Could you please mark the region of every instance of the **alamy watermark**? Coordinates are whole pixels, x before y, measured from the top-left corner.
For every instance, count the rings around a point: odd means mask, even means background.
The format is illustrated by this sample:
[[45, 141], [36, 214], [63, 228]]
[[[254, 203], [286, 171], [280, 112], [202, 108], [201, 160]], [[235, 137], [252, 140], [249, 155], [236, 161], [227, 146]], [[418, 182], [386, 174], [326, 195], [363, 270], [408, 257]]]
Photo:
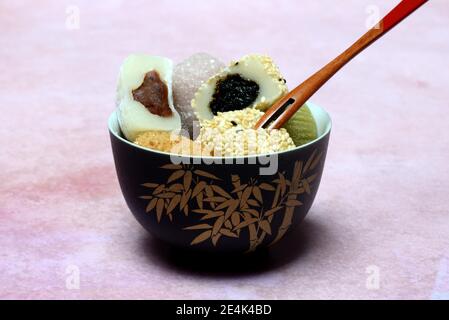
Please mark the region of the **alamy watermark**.
[[66, 267], [65, 272], [66, 276], [65, 281], [66, 289], [71, 290], [79, 290], [80, 288], [80, 270], [78, 266], [74, 265], [70, 265]]
[[[233, 164], [240, 165], [250, 164], [259, 165], [259, 175], [275, 175], [278, 171], [278, 153], [258, 154], [258, 148], [266, 142], [263, 138], [259, 138], [257, 134], [253, 131], [243, 132], [238, 141], [224, 140], [227, 138], [220, 135], [214, 136], [214, 149], [210, 150], [201, 143], [193, 143], [189, 140], [179, 140], [179, 135], [187, 136], [191, 135], [187, 132], [182, 130], [179, 132], [173, 132], [170, 138], [171, 142], [175, 141], [171, 149], [170, 157], [172, 164], [201, 164], [210, 165]], [[242, 150], [242, 155], [234, 155], [236, 150]], [[221, 149], [225, 144], [226, 150]], [[232, 152], [226, 151], [229, 149], [234, 151]], [[193, 134], [198, 136], [199, 132]], [[214, 156], [210, 156], [212, 151]], [[243, 153], [248, 154], [243, 157]], [[202, 141], [200, 136], [199, 141]]]
[[365, 11], [368, 16], [365, 21], [365, 25], [367, 29], [372, 29], [372, 28], [376, 29], [380, 29], [380, 20], [381, 20], [379, 7], [375, 5], [370, 5], [366, 7]]
[[380, 268], [375, 265], [371, 265], [367, 267], [365, 271], [368, 276], [367, 276], [365, 285], [368, 290], [376, 290], [380, 289]]
[[67, 6], [65, 11], [66, 15], [65, 24], [66, 29], [71, 30], [69, 31], [75, 30], [79, 30], [80, 28], [80, 9], [78, 6], [74, 5], [71, 5]]

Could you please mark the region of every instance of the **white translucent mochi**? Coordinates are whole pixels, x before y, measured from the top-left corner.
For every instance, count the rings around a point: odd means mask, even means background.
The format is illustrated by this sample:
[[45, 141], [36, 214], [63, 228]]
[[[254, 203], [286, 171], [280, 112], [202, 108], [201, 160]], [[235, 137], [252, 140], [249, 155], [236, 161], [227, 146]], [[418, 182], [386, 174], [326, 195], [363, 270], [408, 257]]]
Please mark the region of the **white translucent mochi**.
[[[181, 119], [179, 114], [174, 107], [173, 98], [172, 80], [173, 74], [173, 62], [169, 59], [162, 57], [139, 54], [134, 54], [126, 58], [120, 69], [117, 91], [118, 120], [123, 133], [128, 140], [134, 141], [138, 134], [145, 131], [153, 130], [172, 131], [181, 129]], [[152, 113], [139, 102], [134, 100], [132, 91], [138, 88], [142, 85], [145, 75], [152, 70], [157, 71], [162, 81], [167, 85], [168, 93], [168, 102], [169, 106], [172, 111], [172, 115], [168, 117], [162, 117]]]
[[191, 106], [191, 100], [193, 99], [196, 92], [204, 82], [214, 75], [220, 72], [225, 66], [225, 64], [209, 54], [203, 53], [196, 53], [178, 64], [174, 67], [173, 82], [174, 101], [175, 107], [181, 115], [182, 123], [182, 129], [190, 135], [188, 136], [195, 138], [199, 131], [199, 122]]

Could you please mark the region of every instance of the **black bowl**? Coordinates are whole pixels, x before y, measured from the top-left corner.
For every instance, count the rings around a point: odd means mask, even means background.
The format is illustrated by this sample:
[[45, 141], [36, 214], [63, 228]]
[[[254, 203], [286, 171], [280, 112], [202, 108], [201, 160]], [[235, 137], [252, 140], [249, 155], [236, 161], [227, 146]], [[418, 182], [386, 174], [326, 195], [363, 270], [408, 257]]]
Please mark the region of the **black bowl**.
[[322, 175], [328, 144], [331, 127], [330, 117], [324, 110], [312, 104], [308, 104], [317, 122], [319, 137], [306, 145], [284, 152], [267, 155], [231, 158], [205, 157], [183, 157], [139, 147], [123, 138], [115, 112], [109, 119], [109, 130], [117, 174], [123, 195], [130, 210], [143, 227], [156, 237], [177, 247], [217, 252], [248, 252], [277, 243], [291, 227], [297, 225], [304, 219], [314, 200]]

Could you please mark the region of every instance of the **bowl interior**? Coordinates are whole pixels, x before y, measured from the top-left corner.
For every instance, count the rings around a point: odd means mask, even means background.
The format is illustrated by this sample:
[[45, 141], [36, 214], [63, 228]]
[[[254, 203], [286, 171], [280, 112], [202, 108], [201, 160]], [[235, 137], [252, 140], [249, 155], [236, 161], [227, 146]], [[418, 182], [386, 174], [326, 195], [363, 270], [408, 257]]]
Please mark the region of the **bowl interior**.
[[[323, 138], [331, 130], [332, 124], [331, 119], [328, 113], [322, 108], [310, 102], [307, 102], [307, 105], [311, 111], [317, 126], [318, 138], [308, 143], [295, 148], [294, 150], [298, 149], [303, 148]], [[117, 112], [115, 110], [110, 116], [108, 122], [108, 126], [111, 133], [119, 139], [137, 148], [148, 150], [148, 149], [136, 145], [124, 138], [121, 132], [117, 116]], [[169, 155], [169, 153], [153, 150], [152, 151]]]

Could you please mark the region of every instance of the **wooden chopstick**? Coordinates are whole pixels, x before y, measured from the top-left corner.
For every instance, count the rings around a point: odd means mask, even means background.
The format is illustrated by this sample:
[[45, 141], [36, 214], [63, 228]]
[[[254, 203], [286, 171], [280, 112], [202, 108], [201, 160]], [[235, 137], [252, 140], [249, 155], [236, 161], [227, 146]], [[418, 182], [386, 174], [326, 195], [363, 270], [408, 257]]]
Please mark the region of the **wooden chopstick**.
[[262, 117], [255, 126], [255, 128], [278, 129], [282, 127], [304, 104], [308, 99], [326, 83], [329, 79], [345, 65], [361, 52], [393, 28], [422, 5], [429, 0], [403, 0], [374, 27], [366, 33], [350, 47], [337, 57], [273, 105]]

